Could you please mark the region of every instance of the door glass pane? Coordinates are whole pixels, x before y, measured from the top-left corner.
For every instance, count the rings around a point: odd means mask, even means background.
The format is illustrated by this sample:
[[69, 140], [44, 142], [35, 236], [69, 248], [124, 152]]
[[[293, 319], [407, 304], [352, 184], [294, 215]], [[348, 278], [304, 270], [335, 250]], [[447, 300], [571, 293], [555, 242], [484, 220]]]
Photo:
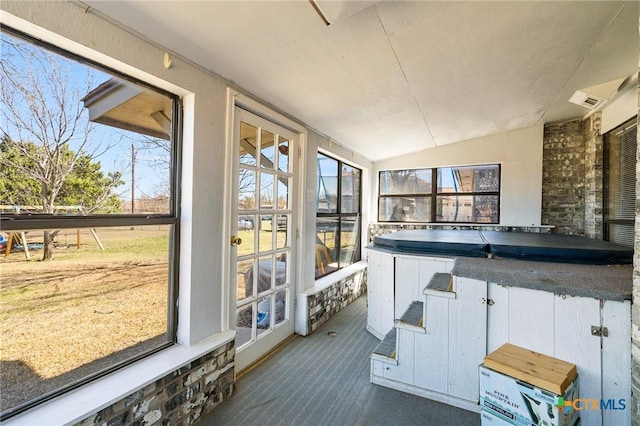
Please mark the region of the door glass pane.
[[290, 186], [290, 179], [280, 176], [278, 178], [278, 184], [277, 188], [278, 194], [277, 193], [278, 198], [277, 209], [281, 210], [285, 210], [289, 209], [289, 192], [288, 190]]
[[342, 173], [341, 180], [342, 178], [341, 197], [341, 213], [358, 213], [360, 210], [360, 170], [350, 166], [344, 165], [342, 167]]
[[237, 262], [237, 279], [236, 300], [241, 301], [253, 295], [253, 279], [254, 281], [253, 272], [254, 269], [253, 264], [254, 263], [253, 259], [249, 259], [245, 260], [241, 260]]
[[277, 242], [277, 249], [285, 248], [288, 244], [288, 231], [289, 215], [279, 214], [277, 217], [277, 236], [276, 234]]
[[238, 191], [238, 206], [239, 210], [252, 210], [256, 209], [256, 172], [251, 170], [240, 168], [239, 172]]
[[276, 325], [280, 323], [285, 320], [286, 316], [286, 301], [287, 289], [280, 291], [276, 293], [275, 300], [275, 323]]
[[240, 256], [255, 253], [255, 235], [256, 231], [255, 226], [255, 220], [253, 215], [242, 215], [238, 217], [238, 230], [237, 235], [243, 242], [237, 247], [237, 254]]
[[259, 250], [261, 253], [273, 250], [273, 231], [274, 227], [273, 223], [274, 217], [273, 215], [261, 215], [261, 225], [259, 235]]
[[290, 171], [289, 168], [289, 150], [290, 144], [289, 140], [279, 135], [278, 154], [278, 170], [286, 173]]
[[337, 213], [338, 181], [338, 161], [318, 153], [317, 198], [317, 213]]
[[240, 128], [240, 151], [239, 160], [241, 164], [253, 166], [257, 166], [256, 152], [258, 129], [256, 127], [241, 121]]
[[257, 334], [260, 335], [265, 331], [270, 328], [272, 316], [272, 296], [266, 296], [258, 301], [257, 308]]
[[382, 171], [379, 176], [379, 194], [382, 195], [421, 194], [430, 194], [432, 182], [432, 169], [410, 169], [408, 170]]
[[259, 258], [259, 264], [258, 269], [259, 273], [258, 278], [258, 293], [261, 293], [270, 290], [272, 285], [272, 268], [273, 268], [271, 256], [263, 256]]
[[287, 280], [288, 275], [287, 260], [287, 253], [282, 253], [278, 255], [276, 262], [276, 271], [275, 276], [276, 286], [281, 286], [289, 283], [288, 278]]
[[262, 168], [270, 169], [274, 169], [275, 165], [275, 141], [274, 134], [263, 129], [261, 133], [261, 147], [260, 164]]
[[237, 314], [236, 335], [236, 346], [239, 347], [248, 342], [252, 340], [252, 328], [254, 317], [253, 304], [250, 304], [243, 307], [237, 309], [236, 314]]
[[272, 210], [274, 207], [274, 175], [267, 173], [261, 173], [260, 196], [260, 209], [267, 209]]

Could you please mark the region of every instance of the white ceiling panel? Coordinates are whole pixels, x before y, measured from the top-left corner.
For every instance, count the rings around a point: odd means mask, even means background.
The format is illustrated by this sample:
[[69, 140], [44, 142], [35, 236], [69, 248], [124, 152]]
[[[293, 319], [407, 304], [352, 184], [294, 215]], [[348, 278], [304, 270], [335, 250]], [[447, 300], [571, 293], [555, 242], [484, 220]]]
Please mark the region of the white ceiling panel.
[[549, 2], [343, 1], [317, 0], [316, 4], [332, 22], [327, 27], [309, 1], [219, 1], [195, 2], [184, 0], [155, 2], [88, 1], [84, 2], [115, 21], [219, 75], [347, 147], [375, 160], [550, 121], [566, 120], [584, 115], [586, 110], [567, 101], [576, 90], [632, 75], [638, 69], [638, 2]]

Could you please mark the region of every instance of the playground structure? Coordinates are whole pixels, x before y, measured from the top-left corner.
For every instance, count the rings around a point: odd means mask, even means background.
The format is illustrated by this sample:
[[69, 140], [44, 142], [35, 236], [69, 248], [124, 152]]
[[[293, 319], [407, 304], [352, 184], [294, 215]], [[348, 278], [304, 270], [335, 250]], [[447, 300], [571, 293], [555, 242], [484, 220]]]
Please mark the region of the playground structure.
[[[12, 250], [15, 245], [22, 245], [25, 256], [26, 259], [30, 259], [31, 255], [27, 238], [27, 232], [23, 231], [10, 231], [8, 235], [4, 252], [4, 256], [6, 257], [10, 256]], [[0, 205], [0, 212], [4, 213], [9, 212], [19, 214], [23, 212], [37, 212], [43, 210], [42, 206], [18, 206]], [[64, 213], [75, 212], [82, 214], [82, 206], [56, 206], [53, 210]], [[104, 247], [101, 242], [95, 229], [96, 228], [89, 228], [90, 231], [100, 250], [100, 251], [104, 251]], [[79, 227], [76, 231], [76, 239], [77, 249], [81, 249], [81, 233]]]

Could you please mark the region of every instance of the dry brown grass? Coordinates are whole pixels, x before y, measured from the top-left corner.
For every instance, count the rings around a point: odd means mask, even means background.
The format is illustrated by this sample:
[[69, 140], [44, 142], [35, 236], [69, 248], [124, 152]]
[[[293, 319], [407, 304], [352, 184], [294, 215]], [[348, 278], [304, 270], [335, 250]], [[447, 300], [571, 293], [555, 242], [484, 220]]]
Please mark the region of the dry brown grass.
[[[100, 252], [89, 233], [83, 234], [84, 247], [79, 251], [72, 246], [56, 251], [55, 260], [47, 262], [39, 261], [41, 251], [32, 252], [32, 260], [26, 261], [23, 253], [14, 251], [9, 257], [0, 256], [0, 379], [3, 411], [42, 393], [97, 371], [125, 357], [133, 355], [153, 344], [163, 341], [167, 330], [167, 300], [168, 278], [167, 231], [156, 229], [126, 229], [100, 230], [99, 236], [106, 249]], [[38, 238], [28, 236], [30, 242]], [[75, 233], [70, 239], [75, 243]]]

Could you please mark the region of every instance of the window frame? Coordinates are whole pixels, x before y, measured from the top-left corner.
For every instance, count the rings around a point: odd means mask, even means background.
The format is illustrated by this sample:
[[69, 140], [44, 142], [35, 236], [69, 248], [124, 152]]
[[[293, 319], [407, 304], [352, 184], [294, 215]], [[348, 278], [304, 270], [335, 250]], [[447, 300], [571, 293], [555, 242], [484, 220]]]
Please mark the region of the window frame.
[[[315, 276], [316, 279], [327, 276], [361, 260], [362, 254], [361, 247], [362, 225], [361, 221], [362, 217], [362, 189], [363, 185], [362, 178], [363, 170], [355, 165], [350, 164], [323, 152], [317, 151], [316, 160], [321, 155], [337, 162], [338, 178], [336, 213], [325, 213], [316, 211], [316, 225], [315, 234], [317, 237], [317, 222], [318, 218], [333, 218], [337, 220], [336, 243], [338, 250], [336, 256], [338, 265], [337, 269]], [[358, 193], [359, 197], [357, 213], [342, 213], [342, 169], [343, 165], [347, 166], [359, 172], [359, 177]], [[343, 264], [341, 260], [341, 253], [342, 249], [341, 245], [342, 223], [342, 218], [355, 218], [358, 226], [358, 232], [356, 240], [355, 258], [354, 262]], [[317, 191], [316, 198], [316, 206], [317, 204], [317, 197], [320, 191]], [[316, 179], [317, 181], [318, 172], [316, 172]]]
[[181, 184], [183, 105], [182, 99], [178, 95], [105, 65], [42, 40], [9, 26], [3, 26], [2, 31], [34, 46], [129, 82], [167, 97], [172, 101], [171, 148], [169, 170], [169, 212], [161, 214], [98, 214], [85, 216], [79, 215], [32, 213], [25, 214], [15, 213], [1, 213], [0, 218], [0, 229], [4, 232], [42, 230], [142, 226], [157, 225], [167, 225], [169, 230], [167, 301], [167, 326], [166, 331], [167, 341], [135, 356], [125, 359], [50, 392], [42, 394], [26, 402], [0, 413], [1, 422], [112, 373], [174, 345], [177, 341], [180, 250]]
[[[485, 164], [462, 165], [452, 166], [444, 166], [428, 168], [399, 169], [381, 170], [378, 173], [377, 221], [381, 223], [424, 223], [447, 224], [478, 224], [495, 225], [500, 223], [502, 170], [500, 163], [487, 163]], [[477, 222], [457, 221], [435, 220], [437, 211], [437, 199], [444, 196], [494, 196], [498, 197], [497, 221], [493, 222]], [[444, 169], [461, 168], [487, 167], [488, 166], [497, 167], [498, 173], [498, 187], [497, 191], [474, 191], [462, 192], [438, 191], [438, 171]], [[382, 198], [392, 199], [397, 198], [415, 198], [417, 197], [430, 199], [430, 221], [421, 221], [385, 220], [381, 219], [380, 203]], [[431, 192], [417, 193], [404, 193], [381, 195], [381, 184], [382, 174], [386, 172], [410, 171], [413, 170], [418, 171], [431, 170]]]

